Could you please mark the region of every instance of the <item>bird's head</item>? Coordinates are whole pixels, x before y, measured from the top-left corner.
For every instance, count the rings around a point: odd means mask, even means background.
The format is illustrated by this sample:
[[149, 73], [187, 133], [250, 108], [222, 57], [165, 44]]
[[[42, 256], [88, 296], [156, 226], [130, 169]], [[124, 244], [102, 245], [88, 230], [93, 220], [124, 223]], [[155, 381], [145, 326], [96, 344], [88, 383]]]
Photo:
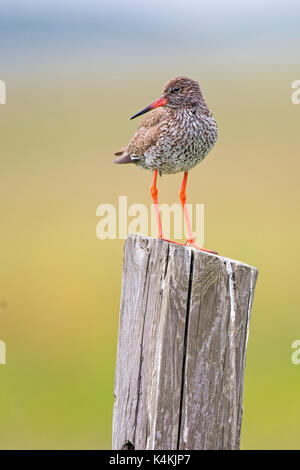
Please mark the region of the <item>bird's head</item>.
[[188, 78], [182, 77], [176, 77], [168, 82], [164, 87], [163, 96], [166, 100], [166, 106], [177, 108], [197, 106], [200, 102], [202, 98], [202, 94], [198, 82]]
[[168, 82], [165, 86], [163, 91], [163, 95], [159, 99], [148, 106], [130, 118], [132, 119], [158, 107], [163, 106], [173, 108], [191, 108], [196, 106], [203, 102], [203, 98], [199, 84], [195, 81], [191, 79], [184, 77], [176, 77]]

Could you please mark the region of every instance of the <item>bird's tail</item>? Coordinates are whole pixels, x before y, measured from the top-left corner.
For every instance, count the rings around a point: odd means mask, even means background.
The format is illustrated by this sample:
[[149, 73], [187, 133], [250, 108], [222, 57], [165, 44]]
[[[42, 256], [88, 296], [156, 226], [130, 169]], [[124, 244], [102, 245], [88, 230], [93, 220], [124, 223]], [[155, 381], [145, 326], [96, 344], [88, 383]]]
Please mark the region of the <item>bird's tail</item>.
[[122, 151], [118, 152], [115, 153], [115, 154], [118, 158], [117, 157], [114, 161], [115, 164], [121, 164], [132, 163], [134, 161], [129, 154], [124, 154], [124, 152]]

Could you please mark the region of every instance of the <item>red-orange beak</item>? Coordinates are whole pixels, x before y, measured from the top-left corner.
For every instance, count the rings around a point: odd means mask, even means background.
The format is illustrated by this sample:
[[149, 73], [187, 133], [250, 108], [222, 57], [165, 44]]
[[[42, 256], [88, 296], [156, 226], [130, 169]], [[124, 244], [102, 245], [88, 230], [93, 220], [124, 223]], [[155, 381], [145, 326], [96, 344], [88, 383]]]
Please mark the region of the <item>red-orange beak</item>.
[[156, 101], [145, 108], [141, 111], [132, 116], [130, 119], [133, 119], [149, 111], [158, 107], [163, 106], [166, 104], [167, 100], [166, 98], [162, 97]]

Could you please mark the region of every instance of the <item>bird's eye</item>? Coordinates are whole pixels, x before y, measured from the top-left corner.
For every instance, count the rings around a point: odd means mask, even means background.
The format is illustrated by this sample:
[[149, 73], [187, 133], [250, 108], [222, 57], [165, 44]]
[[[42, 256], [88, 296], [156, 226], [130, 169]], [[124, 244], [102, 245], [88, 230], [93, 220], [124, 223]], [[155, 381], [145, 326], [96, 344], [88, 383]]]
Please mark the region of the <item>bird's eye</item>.
[[172, 92], [177, 93], [181, 91], [181, 87], [179, 86], [175, 86], [174, 88], [173, 86]]

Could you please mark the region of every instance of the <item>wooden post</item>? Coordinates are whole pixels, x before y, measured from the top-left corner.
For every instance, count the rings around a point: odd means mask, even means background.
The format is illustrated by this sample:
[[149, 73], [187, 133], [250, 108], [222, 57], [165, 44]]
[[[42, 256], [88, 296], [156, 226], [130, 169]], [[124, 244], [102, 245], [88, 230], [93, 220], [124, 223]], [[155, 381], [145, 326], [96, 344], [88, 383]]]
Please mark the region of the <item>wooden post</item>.
[[115, 398], [113, 422], [113, 449], [149, 449], [153, 450], [196, 449], [238, 449], [240, 441], [244, 368], [250, 314], [257, 275], [256, 269], [243, 263], [160, 240], [137, 235], [129, 235], [125, 245], [118, 346], [115, 382]]

